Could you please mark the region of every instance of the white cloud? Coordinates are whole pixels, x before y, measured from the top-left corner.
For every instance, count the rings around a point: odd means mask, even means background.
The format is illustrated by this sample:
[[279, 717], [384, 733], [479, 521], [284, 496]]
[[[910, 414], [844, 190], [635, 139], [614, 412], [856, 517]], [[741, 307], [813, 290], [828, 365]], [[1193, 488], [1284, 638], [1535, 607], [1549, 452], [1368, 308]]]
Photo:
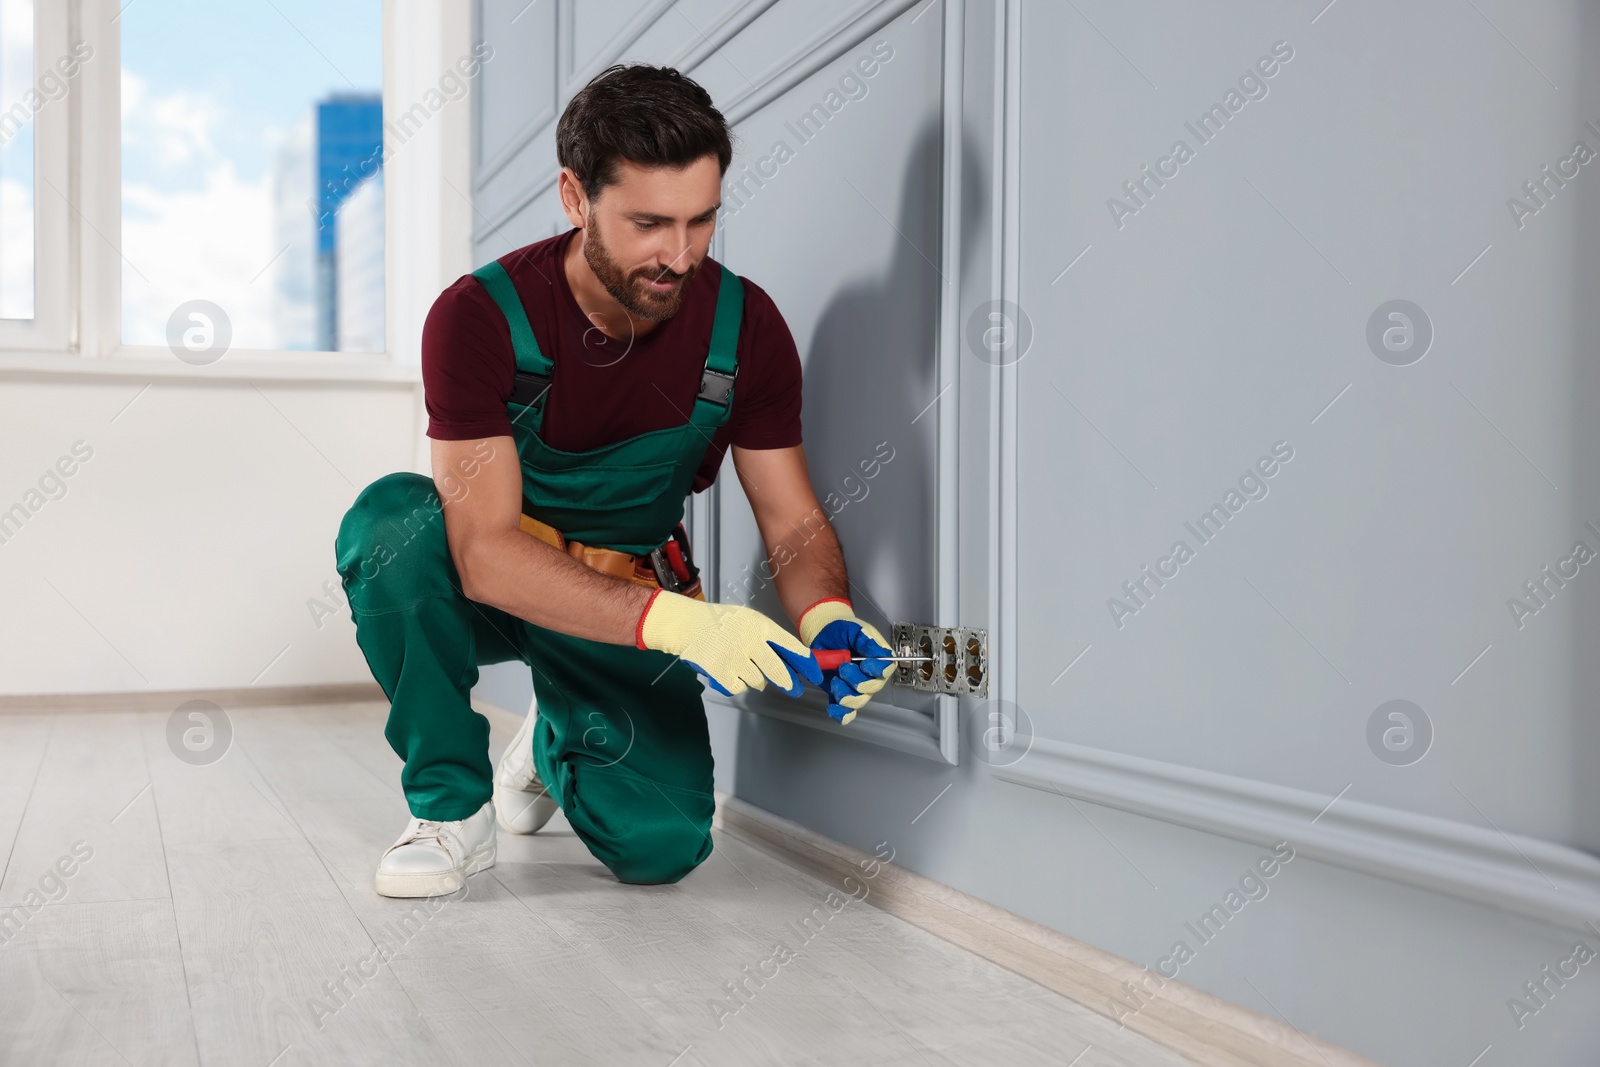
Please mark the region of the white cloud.
[[123, 342], [130, 344], [165, 345], [166, 322], [175, 308], [192, 299], [207, 299], [219, 305], [231, 319], [234, 347], [273, 347], [272, 272], [265, 270], [275, 254], [270, 176], [250, 181], [241, 178], [233, 161], [220, 154], [213, 134], [225, 117], [222, 107], [210, 96], [186, 91], [155, 95], [141, 76], [123, 70], [123, 145], [144, 154], [147, 166], [124, 170], [122, 239], [123, 265]]
[[159, 95], [152, 94], [145, 79], [124, 67], [121, 73], [123, 146], [126, 152], [131, 149], [145, 154], [145, 164], [161, 168], [178, 168], [219, 157], [214, 134], [226, 117], [223, 107], [208, 94], [179, 90]]
[[274, 342], [271, 314], [271, 275], [264, 271], [273, 257], [269, 188], [265, 179], [252, 183], [240, 180], [231, 163], [223, 161], [206, 169], [200, 189], [179, 192], [138, 185], [124, 185], [123, 266], [124, 342], [131, 344], [165, 344], [166, 322], [175, 308], [191, 299], [207, 299], [221, 306], [231, 320], [235, 347], [271, 347]]
[[0, 318], [25, 319], [32, 317], [34, 308], [34, 261], [33, 200], [31, 187], [11, 179], [0, 180]]

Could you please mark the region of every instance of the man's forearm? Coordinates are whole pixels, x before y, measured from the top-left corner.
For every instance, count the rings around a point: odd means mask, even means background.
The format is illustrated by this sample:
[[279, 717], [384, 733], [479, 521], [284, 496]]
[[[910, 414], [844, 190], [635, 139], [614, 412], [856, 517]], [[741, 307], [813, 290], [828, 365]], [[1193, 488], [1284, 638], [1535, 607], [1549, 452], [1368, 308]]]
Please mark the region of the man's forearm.
[[598, 572], [556, 548], [520, 530], [511, 530], [476, 538], [457, 565], [464, 577], [463, 590], [470, 599], [493, 606], [534, 624], [566, 634], [606, 643], [635, 645], [637, 622], [653, 591], [644, 585]]
[[[819, 600], [832, 597], [850, 598], [850, 588], [841, 546], [831, 525], [823, 517], [820, 529], [814, 526], [815, 518], [808, 515], [805, 532], [797, 532], [769, 548], [768, 568], [773, 575], [779, 597], [790, 617], [797, 625], [800, 615]], [[823, 515], [819, 506], [814, 516]]]

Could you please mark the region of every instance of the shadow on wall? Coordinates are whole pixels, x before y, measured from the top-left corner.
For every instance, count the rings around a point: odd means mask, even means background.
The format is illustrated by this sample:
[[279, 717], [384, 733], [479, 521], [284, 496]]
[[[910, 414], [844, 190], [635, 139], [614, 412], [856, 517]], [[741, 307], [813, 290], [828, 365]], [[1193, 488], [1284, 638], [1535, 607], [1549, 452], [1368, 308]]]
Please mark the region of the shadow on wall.
[[[888, 634], [892, 620], [951, 623], [937, 617], [937, 457], [939, 417], [954, 418], [954, 390], [933, 408], [941, 299], [958, 299], [958, 277], [942, 277], [942, 131], [936, 118], [920, 127], [902, 169], [899, 210], [892, 223], [877, 214], [890, 199], [856, 175], [832, 175], [837, 188], [826, 191], [855, 217], [858, 206], [889, 236], [886, 245], [874, 234], [869, 246], [889, 248], [888, 267], [871, 274], [852, 251], [857, 245], [846, 225], [795, 225], [787, 238], [796, 244], [826, 244], [836, 249], [838, 288], [820, 312], [804, 362], [803, 433], [811, 480], [839, 535], [850, 570], [852, 600], [858, 614]], [[969, 255], [988, 215], [987, 175], [980, 153], [969, 144], [962, 150], [962, 249]], [[740, 729], [738, 775], [744, 785], [765, 777], [764, 723]], [[742, 584], [724, 588], [722, 599], [745, 602], [781, 621], [788, 619], [770, 581], [749, 595]], [[896, 706], [933, 713], [938, 698], [898, 687], [884, 693]], [[728, 579], [762, 574], [764, 551], [758, 540], [745, 560], [726, 562]], [[861, 461], [890, 455], [872, 479], [863, 477]], [[740, 700], [787, 700], [761, 695]]]
[[[837, 266], [835, 275], [810, 281], [836, 289], [819, 314], [809, 349], [802, 353], [804, 374], [802, 419], [805, 451], [812, 483], [845, 549], [856, 612], [888, 634], [892, 619], [931, 621], [936, 609], [934, 521], [937, 411], [925, 410], [935, 396], [935, 358], [942, 279], [940, 273], [940, 130], [932, 121], [916, 135], [902, 175], [900, 209], [892, 224], [877, 214], [888, 199], [859, 175], [828, 175], [817, 199], [837, 202], [848, 213], [822, 225], [797, 222], [785, 238], [795, 245], [826, 245]], [[726, 599], [746, 599], [745, 576], [755, 576], [756, 589], [748, 603], [787, 625], [788, 617], [771, 582], [763, 582], [766, 555], [758, 538], [747, 559], [730, 567]], [[858, 218], [864, 213], [889, 236], [870, 234], [869, 247], [890, 249], [888, 268], [869, 275], [843, 218]], [[932, 708], [932, 699], [900, 689], [895, 701], [903, 706]]]

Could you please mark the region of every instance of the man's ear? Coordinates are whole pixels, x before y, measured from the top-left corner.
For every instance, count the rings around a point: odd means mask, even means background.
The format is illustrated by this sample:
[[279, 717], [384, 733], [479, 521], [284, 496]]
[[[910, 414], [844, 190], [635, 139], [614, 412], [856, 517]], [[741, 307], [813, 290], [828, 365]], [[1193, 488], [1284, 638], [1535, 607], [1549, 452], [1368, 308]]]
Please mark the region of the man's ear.
[[572, 225], [581, 229], [586, 228], [590, 205], [582, 184], [572, 168], [563, 166], [558, 176], [558, 194], [567, 218]]

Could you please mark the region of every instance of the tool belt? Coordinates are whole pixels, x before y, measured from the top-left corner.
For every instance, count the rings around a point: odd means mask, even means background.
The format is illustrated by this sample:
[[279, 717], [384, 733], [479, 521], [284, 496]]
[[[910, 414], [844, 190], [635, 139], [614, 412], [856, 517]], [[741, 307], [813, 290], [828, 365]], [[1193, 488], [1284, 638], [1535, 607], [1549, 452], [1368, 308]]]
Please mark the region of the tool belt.
[[671, 539], [647, 554], [639, 555], [567, 540], [562, 533], [546, 523], [523, 514], [518, 525], [524, 531], [601, 573], [704, 600], [699, 571], [692, 561], [686, 532], [682, 522], [676, 526]]

